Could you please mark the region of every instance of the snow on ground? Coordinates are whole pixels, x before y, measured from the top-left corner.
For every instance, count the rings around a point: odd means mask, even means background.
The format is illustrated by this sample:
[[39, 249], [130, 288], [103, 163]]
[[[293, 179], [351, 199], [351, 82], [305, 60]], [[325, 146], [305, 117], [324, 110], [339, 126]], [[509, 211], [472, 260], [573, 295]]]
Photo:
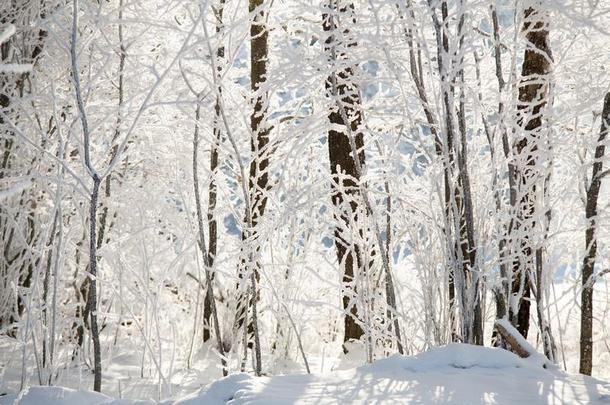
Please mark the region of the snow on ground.
[[[569, 375], [555, 368], [543, 369], [539, 359], [521, 359], [506, 350], [458, 344], [453, 344], [410, 357], [394, 356], [362, 367], [319, 374], [258, 377], [243, 373], [234, 374], [214, 382], [197, 392], [180, 400], [160, 402], [166, 405], [259, 404], [262, 405], [295, 404], [480, 404], [610, 404], [610, 383], [580, 375]], [[32, 387], [19, 395], [6, 395], [0, 398], [0, 405], [143, 405], [155, 402], [124, 400], [115, 400], [101, 394], [54, 387]]]

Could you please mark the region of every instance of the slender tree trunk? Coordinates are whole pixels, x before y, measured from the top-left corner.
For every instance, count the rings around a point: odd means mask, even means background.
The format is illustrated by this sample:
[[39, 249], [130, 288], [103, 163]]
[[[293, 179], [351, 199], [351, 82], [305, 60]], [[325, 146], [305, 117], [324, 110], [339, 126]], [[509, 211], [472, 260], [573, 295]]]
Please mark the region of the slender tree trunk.
[[[118, 95], [116, 125], [111, 144], [113, 144], [108, 162], [112, 162], [116, 157], [119, 149], [117, 142], [121, 134], [121, 127], [123, 120], [122, 111], [124, 103], [125, 88], [124, 87], [124, 77], [125, 65], [127, 56], [124, 38], [123, 17], [124, 0], [119, 0], [118, 21], [119, 57], [119, 62], [117, 74], [118, 80]], [[99, 223], [99, 229], [97, 241], [97, 248], [101, 248], [104, 243], [108, 243], [109, 239], [104, 240], [105, 235], [111, 228], [114, 222], [108, 222], [109, 211], [109, 207], [108, 203], [111, 196], [111, 192], [112, 180], [115, 176], [111, 173], [105, 177], [104, 194], [104, 202], [100, 216]]]
[[255, 371], [256, 375], [260, 375], [262, 371], [260, 342], [259, 338], [257, 305], [259, 298], [257, 284], [259, 277], [258, 269], [260, 265], [256, 259], [260, 246], [258, 240], [258, 224], [265, 211], [269, 186], [269, 137], [270, 129], [267, 122], [267, 110], [268, 96], [267, 91], [264, 87], [267, 81], [268, 41], [268, 29], [266, 25], [267, 15], [264, 8], [264, 0], [249, 0], [249, 12], [253, 15], [250, 30], [251, 49], [250, 60], [251, 88], [254, 99], [254, 104], [250, 119], [252, 137], [251, 142], [251, 160], [249, 178], [250, 208], [249, 239], [254, 245], [250, 252], [254, 253], [255, 267], [250, 273], [251, 289], [251, 297], [250, 304], [252, 312], [251, 321], [251, 327], [254, 343]]
[[392, 212], [392, 199], [390, 193], [389, 181], [385, 181], [384, 186], [387, 195], [386, 206], [386, 243], [382, 253], [385, 255], [385, 262], [387, 263], [387, 267], [384, 271], [385, 276], [386, 298], [386, 304], [388, 308], [387, 319], [390, 324], [389, 328], [390, 332], [394, 327], [394, 332], [396, 339], [397, 349], [400, 354], [404, 354], [401, 332], [399, 321], [396, 311], [397, 311], [396, 293], [393, 278], [390, 269], [391, 258], [392, 224], [391, 220]]
[[[468, 323], [470, 342], [479, 345], [484, 345], [482, 310], [483, 303], [482, 284], [479, 275], [477, 260], [477, 249], [475, 238], [474, 211], [468, 166], [468, 149], [466, 123], [465, 92], [464, 57], [462, 56], [458, 62], [458, 70], [455, 75], [460, 87], [459, 100], [457, 110], [458, 131], [460, 135], [459, 142], [456, 142], [456, 149], [459, 184], [458, 193], [461, 197], [462, 202], [459, 206], [460, 223], [463, 257], [462, 271], [467, 282], [468, 294]], [[464, 0], [459, 2], [460, 16], [458, 24], [458, 54], [463, 55], [464, 29], [466, 17]]]
[[[214, 138], [212, 142], [210, 156], [210, 181], [208, 191], [208, 203], [207, 218], [209, 239], [208, 244], [208, 253], [211, 267], [213, 265], [217, 252], [218, 234], [215, 213], [217, 201], [217, 187], [215, 177], [218, 166], [219, 156], [218, 148], [221, 141], [221, 113], [219, 100], [217, 95], [214, 109], [215, 113], [213, 131]], [[203, 316], [204, 320], [203, 341], [205, 342], [210, 339], [210, 322], [212, 314], [213, 297], [206, 292], [204, 300], [204, 307]], [[224, 46], [221, 42], [216, 51], [216, 68], [217, 80], [220, 80], [225, 50]], [[221, 35], [223, 31], [223, 13], [225, 0], [220, 0], [218, 8], [215, 11], [217, 24], [216, 29], [217, 35]], [[214, 282], [214, 272], [211, 273], [211, 281]], [[220, 86], [218, 92], [222, 91]], [[224, 41], [221, 37], [219, 41]]]
[[523, 29], [527, 41], [522, 68], [518, 99], [517, 112], [518, 135], [515, 155], [517, 162], [516, 178], [517, 196], [516, 219], [512, 228], [514, 239], [513, 247], [517, 251], [513, 260], [512, 302], [509, 308], [509, 319], [513, 325], [525, 338], [528, 334], [530, 314], [530, 275], [535, 274], [535, 252], [532, 238], [535, 222], [537, 188], [536, 184], [540, 178], [539, 167], [541, 159], [539, 155], [539, 145], [544, 132], [543, 118], [548, 99], [548, 77], [551, 67], [552, 57], [549, 41], [548, 19], [541, 3], [537, 1], [537, 5], [532, 5], [525, 9]]
[[82, 93], [77, 55], [78, 23], [78, 13], [79, 9], [78, 0], [74, 0], [73, 7], [71, 42], [71, 55], [72, 75], [74, 83], [74, 89], [77, 102], [79, 117], [82, 126], [83, 136], [84, 161], [85, 167], [93, 182], [89, 203], [90, 209], [89, 224], [90, 228], [89, 239], [89, 278], [88, 303], [90, 318], [90, 325], [94, 356], [94, 391], [100, 392], [102, 375], [101, 364], [101, 352], [97, 314], [97, 240], [96, 236], [97, 230], [97, 209], [99, 189], [102, 179], [92, 165], [90, 144], [91, 138]]
[[[505, 109], [503, 99], [504, 90], [506, 86], [502, 65], [502, 49], [500, 41], [500, 27], [495, 5], [491, 3], [490, 10], [493, 30], [495, 73], [499, 92], [497, 114], [501, 120], [493, 135], [485, 117], [484, 121], [489, 143], [493, 154], [494, 146], [494, 134], [500, 132], [503, 153], [508, 162], [509, 200], [511, 208], [516, 205], [515, 170], [511, 158], [511, 150], [508, 139], [508, 134], [503, 116]], [[508, 316], [509, 310], [511, 289], [510, 284], [511, 275], [509, 273], [509, 239], [510, 227], [501, 220], [499, 228], [499, 240], [498, 244], [500, 273], [501, 278], [499, 284], [494, 291], [494, 295], [496, 306], [496, 319], [502, 319]], [[500, 190], [498, 190], [498, 172], [494, 176], [494, 194], [496, 201], [496, 212], [499, 214], [503, 212], [503, 207], [500, 197]], [[503, 344], [501, 337], [494, 328], [492, 336], [492, 344], [499, 347]], [[497, 161], [492, 156], [493, 162]]]
[[[536, 270], [535, 277], [536, 283], [534, 287], [538, 322], [544, 353], [550, 361], [555, 362], [556, 356], [556, 348], [550, 323], [545, 312], [546, 308], [546, 281], [547, 275], [544, 270], [544, 256], [545, 250], [542, 245], [535, 250], [535, 266]], [[548, 238], [549, 230], [552, 214], [550, 206], [545, 213], [542, 222], [543, 233], [542, 237], [543, 241], [544, 246]], [[551, 172], [550, 169], [544, 181], [542, 196], [543, 201], [546, 202], [548, 198], [548, 187], [550, 182]]]
[[598, 199], [601, 186], [602, 176], [607, 173], [603, 172], [603, 159], [605, 155], [605, 143], [610, 127], [610, 92], [605, 97], [602, 115], [601, 129], [596, 146], [591, 180], [586, 190], [586, 202], [585, 213], [587, 221], [587, 226], [585, 234], [585, 244], [586, 252], [583, 259], [582, 274], [581, 313], [580, 342], [580, 363], [579, 370], [581, 374], [591, 375], [593, 351], [593, 307], [594, 269], [597, 253], [597, 240], [596, 235], [597, 229]]
[[[253, 15], [253, 20], [250, 28], [251, 50], [250, 60], [251, 64], [251, 89], [253, 93], [254, 101], [253, 109], [250, 118], [252, 136], [251, 141], [251, 157], [249, 181], [250, 196], [252, 203], [251, 207], [252, 213], [252, 227], [256, 227], [265, 210], [267, 201], [266, 193], [269, 188], [269, 135], [270, 131], [267, 121], [267, 113], [268, 91], [264, 86], [267, 80], [268, 42], [268, 30], [265, 22], [267, 18], [264, 8], [263, 0], [249, 0], [249, 10]], [[254, 229], [251, 237], [256, 240], [256, 229]]]
[[[53, 367], [55, 355], [55, 349], [57, 318], [57, 306], [59, 282], [59, 276], [61, 259], [63, 252], [63, 223], [62, 194], [62, 182], [66, 168], [58, 166], [58, 176], [60, 180], [57, 186], [55, 199], [55, 203], [58, 220], [58, 228], [53, 267], [53, 280], [51, 304], [51, 314], [50, 329], [48, 333], [49, 337], [49, 368], [50, 370], [47, 382], [50, 386], [53, 382]], [[59, 151], [58, 155], [63, 159], [65, 158], [65, 145], [59, 129], [58, 128], [59, 140]]]
[[[428, 125], [434, 140], [434, 145], [436, 154], [440, 159], [444, 159], [443, 147], [444, 143], [440, 135], [440, 128], [429, 103], [424, 80], [424, 74], [422, 66], [421, 53], [419, 46], [415, 43], [413, 29], [417, 24], [411, 0], [406, 0], [406, 10], [401, 9], [400, 3], [396, 3], [401, 17], [405, 24], [404, 30], [409, 50], [409, 64], [410, 74]], [[455, 302], [455, 274], [453, 266], [447, 266], [447, 272], [448, 310], [450, 322], [451, 338], [451, 342], [456, 342], [461, 340], [460, 334], [457, 333]], [[446, 221], [443, 231], [445, 241], [450, 246], [453, 232], [449, 223], [449, 218], [451, 214], [451, 176], [448, 165], [444, 163], [443, 168], [444, 213]], [[455, 250], [453, 246], [445, 251]], [[448, 258], [447, 263], [452, 259]]]
[[198, 171], [199, 126], [200, 110], [200, 104], [198, 104], [196, 112], [196, 125], [193, 138], [193, 181], [195, 197], [200, 250], [204, 260], [206, 283], [206, 297], [210, 297], [210, 314], [212, 318], [216, 337], [217, 348], [221, 357], [221, 362], [223, 369], [223, 374], [225, 377], [228, 373], [226, 366], [226, 361], [224, 357], [224, 348], [222, 340], [214, 295], [212, 269], [212, 261], [209, 251], [206, 251], [206, 247], [204, 231], [203, 214], [202, 206], [200, 198]]
[[90, 281], [89, 286], [88, 297], [91, 335], [93, 343], [94, 359], [94, 391], [101, 392], [101, 350], [97, 314], [97, 244], [96, 240], [97, 220], [97, 210], [98, 196], [101, 180], [96, 173], [93, 177], [93, 186], [90, 199], [90, 219], [89, 256], [89, 267]]
[[[475, 241], [473, 208], [467, 162], [466, 128], [465, 107], [462, 95], [456, 109], [455, 102], [456, 82], [464, 80], [463, 58], [458, 58], [462, 53], [464, 33], [465, 15], [463, 2], [458, 3], [459, 18], [457, 28], [457, 45], [454, 50], [450, 48], [449, 19], [448, 1], [440, 2], [440, 20], [435, 5], [428, 0], [434, 27], [437, 47], [437, 64], [441, 85], [444, 120], [443, 137], [437, 150], [444, 164], [445, 176], [445, 200], [446, 230], [449, 258], [448, 263], [454, 284], [449, 286], [458, 293], [461, 324], [461, 339], [469, 343], [483, 345], [482, 312], [480, 286], [476, 264], [477, 251]], [[457, 174], [457, 184], [453, 184], [454, 173]]]
[[241, 262], [238, 276], [245, 285], [250, 280], [249, 293], [244, 294], [244, 287], [237, 286], [239, 291], [237, 301], [235, 331], [240, 329], [248, 317], [248, 309], [252, 311], [251, 321], [247, 325], [247, 334], [253, 337], [255, 353], [255, 371], [258, 376], [261, 372], [261, 359], [260, 344], [258, 332], [258, 322], [257, 303], [259, 299], [259, 294], [257, 286], [260, 265], [256, 257], [260, 249], [257, 226], [265, 211], [267, 200], [266, 194], [269, 189], [269, 137], [270, 129], [267, 122], [267, 110], [268, 90], [264, 87], [266, 83], [268, 54], [268, 30], [266, 24], [267, 15], [264, 6], [264, 0], [249, 0], [249, 11], [253, 17], [250, 26], [250, 74], [252, 97], [252, 111], [250, 117], [251, 140], [250, 144], [251, 158], [248, 176], [248, 185], [245, 197], [249, 202], [246, 206], [245, 216], [248, 229], [242, 233], [242, 240], [248, 251], [247, 257]]
[[48, 314], [49, 302], [49, 293], [51, 277], [52, 263], [53, 254], [54, 250], [53, 246], [55, 238], [57, 225], [58, 226], [60, 210], [55, 206], [51, 230], [47, 244], [47, 260], [46, 260], [43, 284], [42, 304], [43, 306], [42, 317], [43, 326], [45, 330], [42, 337], [42, 362], [43, 368], [47, 368], [49, 361], [49, 352], [47, 347], [48, 343], [48, 335], [46, 332], [49, 328], [49, 318]]

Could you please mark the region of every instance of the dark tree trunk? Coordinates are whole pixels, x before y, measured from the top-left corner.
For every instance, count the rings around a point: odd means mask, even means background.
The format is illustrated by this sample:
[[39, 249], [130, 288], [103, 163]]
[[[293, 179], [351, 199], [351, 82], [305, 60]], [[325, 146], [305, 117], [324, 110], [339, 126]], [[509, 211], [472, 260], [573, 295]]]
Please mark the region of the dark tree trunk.
[[598, 210], [598, 201], [603, 173], [603, 159], [605, 155], [605, 140], [610, 129], [610, 92], [605, 97], [602, 115], [601, 128], [596, 147], [591, 180], [586, 191], [586, 212], [587, 226], [585, 236], [586, 253], [583, 259], [582, 274], [581, 311], [580, 346], [580, 365], [579, 370], [581, 374], [591, 375], [593, 350], [592, 338], [593, 334], [593, 297], [594, 279], [593, 275], [597, 252], [596, 225]]
[[[199, 247], [203, 257], [205, 271], [205, 299], [210, 301], [205, 302], [203, 306], [209, 306], [209, 317], [208, 322], [212, 320], [216, 337], [217, 349], [221, 357], [221, 362], [223, 370], [223, 376], [227, 376], [228, 372], [224, 355], [224, 349], [214, 297], [213, 279], [212, 268], [213, 260], [210, 252], [206, 250], [203, 213], [200, 197], [198, 170], [199, 127], [201, 105], [199, 101], [196, 110], [196, 124], [193, 139], [193, 182], [195, 198], [198, 231]], [[210, 324], [204, 324], [204, 338], [207, 327], [208, 339], [210, 334]]]
[[552, 56], [549, 44], [548, 22], [541, 5], [525, 9], [523, 29], [527, 42], [523, 60], [517, 107], [517, 123], [519, 127], [515, 153], [518, 165], [515, 175], [515, 184], [517, 189], [518, 201], [516, 201], [516, 220], [511, 228], [513, 234], [518, 233], [521, 237], [513, 238], [514, 248], [512, 294], [520, 299], [516, 310], [510, 305], [509, 312], [509, 320], [524, 337], [528, 335], [530, 312], [530, 276], [535, 273], [535, 253], [531, 239], [535, 223], [536, 185], [540, 176], [538, 151], [543, 133], [543, 115], [548, 99], [548, 76], [550, 72]]
[[[249, 182], [252, 216], [252, 227], [256, 227], [265, 210], [267, 199], [265, 194], [268, 189], [269, 143], [269, 128], [267, 124], [267, 89], [261, 87], [266, 83], [268, 52], [268, 30], [265, 23], [266, 15], [263, 6], [263, 0], [249, 0], [249, 12], [254, 14], [254, 19], [250, 27], [251, 47], [251, 87], [254, 97], [254, 104], [250, 119], [252, 135], [251, 142], [251, 158]], [[254, 233], [251, 238], [256, 238]]]
[[[248, 317], [248, 311], [251, 310], [252, 315], [246, 327], [244, 343], [250, 347], [254, 347], [256, 356], [255, 373], [260, 376], [261, 370], [261, 358], [257, 320], [257, 302], [259, 298], [258, 290], [256, 286], [259, 279], [259, 264], [255, 257], [260, 250], [257, 226], [265, 211], [269, 186], [269, 175], [268, 171], [270, 150], [269, 140], [270, 128], [267, 122], [267, 110], [268, 90], [264, 87], [266, 83], [268, 54], [268, 29], [266, 25], [267, 16], [264, 6], [264, 0], [249, 0], [249, 11], [252, 15], [250, 26], [250, 73], [252, 101], [252, 109], [250, 117], [250, 125], [251, 135], [250, 144], [251, 158], [248, 176], [248, 186], [246, 198], [249, 202], [246, 206], [245, 221], [247, 229], [242, 232], [243, 247], [252, 244], [248, 252], [244, 252], [238, 271], [239, 283], [234, 331], [239, 331]], [[245, 288], [249, 281], [251, 286]], [[243, 354], [247, 354], [246, 347]]]
[[[268, 171], [270, 150], [269, 149], [269, 137], [270, 129], [267, 123], [267, 89], [262, 87], [266, 84], [268, 53], [268, 29], [266, 25], [267, 16], [264, 7], [264, 0], [249, 0], [249, 11], [254, 14], [250, 28], [251, 50], [251, 88], [254, 98], [254, 104], [250, 119], [252, 135], [251, 140], [251, 159], [249, 179], [249, 190], [251, 223], [249, 236], [258, 253], [259, 249], [257, 226], [265, 211], [269, 186], [269, 175]], [[255, 371], [256, 375], [261, 375], [261, 352], [258, 332], [257, 303], [259, 295], [256, 285], [259, 278], [258, 269], [260, 265], [257, 261], [254, 265], [254, 273], [250, 274], [252, 293], [249, 302], [252, 312], [251, 321], [248, 325], [254, 340]]]
[[97, 315], [98, 310], [97, 275], [97, 266], [98, 262], [97, 255], [97, 208], [99, 191], [102, 179], [93, 166], [91, 156], [91, 136], [82, 94], [77, 54], [78, 26], [78, 1], [74, 0], [73, 4], [70, 49], [72, 77], [80, 122], [82, 127], [83, 143], [84, 165], [92, 180], [93, 184], [89, 201], [89, 286], [87, 303], [89, 310], [91, 336], [93, 345], [94, 359], [94, 391], [100, 392], [102, 379], [100, 338]]
[[[218, 234], [215, 213], [217, 201], [217, 187], [215, 178], [219, 160], [219, 154], [218, 150], [221, 139], [221, 110], [220, 101], [217, 96], [214, 109], [215, 113], [214, 119], [213, 132], [214, 138], [212, 142], [210, 156], [210, 181], [208, 191], [208, 201], [207, 218], [209, 238], [208, 245], [208, 254], [211, 268], [213, 265], [217, 252]], [[206, 290], [204, 301], [203, 319], [204, 317], [203, 342], [207, 342], [210, 338], [212, 310], [214, 297]], [[217, 24], [216, 27], [216, 33], [220, 35], [223, 30], [223, 11], [226, 0], [220, 0], [218, 8], [215, 11]], [[218, 79], [220, 79], [225, 51], [224, 45], [221, 42], [216, 51], [216, 66]], [[215, 277], [215, 273], [211, 272], [211, 281], [213, 282]], [[220, 86], [218, 92], [222, 91]]]
[[90, 278], [88, 294], [88, 304], [89, 310], [91, 335], [93, 343], [94, 359], [94, 391], [101, 392], [101, 350], [97, 314], [97, 241], [96, 237], [97, 225], [97, 208], [98, 196], [101, 180], [96, 174], [92, 176], [93, 180], [93, 185], [90, 203], [90, 226], [89, 249], [89, 272]]
[[[330, 170], [332, 175], [331, 199], [334, 206], [335, 232], [335, 245], [338, 263], [343, 269], [343, 292], [342, 303], [344, 311], [344, 341], [361, 338], [364, 332], [358, 321], [358, 310], [353, 300], [356, 294], [356, 290], [354, 278], [355, 274], [362, 267], [361, 247], [349, 237], [349, 229], [353, 223], [358, 223], [357, 213], [360, 199], [359, 185], [360, 175], [357, 169], [355, 158], [360, 159], [360, 166], [364, 165], [364, 142], [361, 127], [362, 122], [361, 103], [358, 86], [354, 82], [354, 67], [348, 63], [348, 49], [356, 46], [355, 40], [350, 40], [350, 32], [347, 24], [339, 27], [336, 22], [342, 18], [347, 18], [350, 24], [355, 24], [353, 3], [348, 2], [342, 3], [336, 0], [330, 0], [327, 6], [327, 11], [323, 16], [323, 29], [328, 36], [325, 42], [325, 50], [329, 58], [333, 72], [326, 82], [327, 93], [334, 101], [328, 116], [331, 125], [328, 134], [328, 143]], [[349, 137], [350, 132], [354, 135], [358, 156], [353, 156]], [[341, 103], [349, 122], [345, 122], [338, 103]]]
[[[509, 240], [510, 226], [501, 222], [501, 226], [498, 244], [500, 273], [501, 277], [499, 285], [494, 288], [494, 295], [496, 306], [496, 319], [503, 319], [509, 315], [509, 298], [512, 291], [510, 270], [512, 265], [510, 261]], [[503, 95], [506, 84], [503, 74], [502, 61], [502, 48], [500, 40], [500, 26], [495, 5], [491, 4], [490, 9], [493, 30], [495, 73], [500, 95], [498, 102], [497, 115], [501, 118], [505, 109]], [[509, 203], [512, 208], [516, 206], [515, 168], [512, 162], [511, 150], [508, 138], [508, 132], [505, 124], [501, 121], [500, 128], [503, 155], [508, 161]], [[500, 197], [500, 191], [498, 187], [498, 172], [494, 177], [494, 195], [496, 202], [496, 213], [503, 213], [503, 206]], [[505, 346], [502, 337], [494, 327], [492, 338], [492, 346]], [[493, 135], [484, 117], [484, 123], [493, 156]], [[479, 99], [482, 100], [482, 94]]]
[[[253, 96], [253, 108], [250, 117], [250, 127], [252, 136], [250, 141], [251, 157], [248, 180], [248, 188], [251, 213], [251, 226], [250, 233], [242, 232], [242, 238], [245, 242], [247, 236], [254, 242], [257, 238], [257, 232], [256, 227], [265, 210], [267, 200], [266, 193], [269, 188], [268, 181], [269, 151], [269, 128], [267, 124], [267, 89], [261, 88], [266, 81], [267, 68], [268, 32], [265, 22], [266, 16], [263, 6], [263, 0], [249, 0], [249, 11], [254, 14], [250, 29], [251, 50], [250, 61], [251, 88]], [[239, 326], [243, 323], [247, 309], [241, 296], [238, 302], [238, 307], [242, 306], [241, 310], [238, 310]], [[244, 276], [243, 271], [246, 263], [241, 263], [240, 278]], [[246, 213], [246, 224], [248, 221], [248, 213]], [[255, 275], [258, 279], [258, 271]]]

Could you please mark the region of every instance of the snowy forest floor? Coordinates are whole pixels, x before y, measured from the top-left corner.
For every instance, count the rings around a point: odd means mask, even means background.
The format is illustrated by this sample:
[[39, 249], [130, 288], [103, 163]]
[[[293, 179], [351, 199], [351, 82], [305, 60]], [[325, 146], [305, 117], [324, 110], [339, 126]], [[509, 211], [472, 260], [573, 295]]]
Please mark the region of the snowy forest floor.
[[[289, 375], [269, 377], [255, 377], [241, 372], [216, 381], [196, 392], [179, 400], [160, 402], [166, 405], [264, 404], [386, 404], [390, 403], [457, 404], [583, 404], [610, 403], [610, 383], [580, 375], [571, 375], [554, 368], [545, 369], [538, 358], [522, 359], [504, 350], [459, 344], [453, 344], [409, 357], [397, 355], [362, 367], [310, 375]], [[33, 387], [19, 395], [15, 394], [0, 397], [0, 405], [18, 404], [23, 405], [137, 405], [154, 404], [157, 402], [120, 399], [116, 400], [102, 394], [57, 387]]]
[[[163, 399], [162, 404], [177, 404], [208, 405], [228, 403], [260, 404], [323, 403], [408, 403], [507, 404], [536, 403], [547, 404], [610, 403], [610, 382], [610, 366], [606, 326], [610, 320], [609, 280], [602, 279], [596, 287], [595, 313], [597, 321], [594, 354], [594, 375], [601, 380], [578, 375], [578, 312], [575, 284], [566, 282], [557, 284], [556, 316], [551, 318], [556, 337], [562, 344], [558, 356], [558, 367], [567, 371], [544, 369], [533, 360], [522, 360], [503, 350], [462, 345], [453, 345], [429, 350], [411, 357], [393, 357], [363, 366], [366, 362], [362, 347], [353, 346], [349, 356], [342, 356], [339, 342], [307, 341], [306, 352], [313, 375], [307, 375], [298, 353], [291, 353], [292, 360], [269, 354], [263, 357], [264, 370], [269, 376], [257, 378], [247, 374], [234, 374], [222, 380], [219, 361], [211, 344], [203, 345], [187, 362], [180, 350], [180, 341], [170, 339], [162, 353], [154, 351], [154, 357], [162, 355], [163, 376], [159, 377], [152, 360], [147, 351], [136, 330], [124, 329], [116, 345], [111, 334], [104, 343], [102, 395], [85, 391], [92, 388], [93, 377], [88, 366], [78, 366], [84, 362], [90, 364], [91, 358], [76, 359], [73, 366], [62, 365], [55, 370], [55, 388], [32, 387], [18, 396], [22, 372], [23, 345], [15, 339], [0, 336], [0, 405], [18, 404], [29, 405], [154, 404]], [[27, 345], [26, 386], [35, 386], [39, 381], [33, 347]], [[538, 351], [542, 351], [533, 318], [529, 341]], [[493, 314], [487, 314], [486, 331], [492, 328]], [[71, 352], [61, 352], [63, 358], [69, 357]], [[70, 345], [62, 345], [62, 351], [69, 350]]]

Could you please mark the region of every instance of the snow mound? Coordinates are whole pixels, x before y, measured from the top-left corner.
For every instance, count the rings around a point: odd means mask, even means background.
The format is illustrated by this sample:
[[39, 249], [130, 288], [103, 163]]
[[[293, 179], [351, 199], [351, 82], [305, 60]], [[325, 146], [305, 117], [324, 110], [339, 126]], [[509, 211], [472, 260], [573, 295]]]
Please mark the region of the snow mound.
[[245, 373], [241, 373], [228, 376], [211, 384], [192, 395], [176, 402], [175, 405], [199, 405], [204, 403], [217, 404], [223, 404], [228, 403], [240, 395], [240, 393], [251, 391], [256, 384], [256, 379]]
[[86, 405], [153, 405], [153, 403], [148, 401], [113, 399], [105, 395], [96, 392], [84, 391], [79, 391], [62, 387], [44, 387], [34, 386], [25, 390], [18, 395], [8, 395], [0, 397], [0, 405]]
[[491, 348], [462, 344], [451, 344], [446, 346], [427, 351], [411, 357], [406, 357], [395, 355], [391, 357], [360, 368], [363, 371], [383, 372], [384, 369], [393, 368], [405, 369], [414, 372], [422, 372], [440, 370], [448, 368], [467, 369], [474, 368], [495, 369], [518, 368], [531, 368], [540, 369], [541, 365], [526, 359], [522, 359], [510, 352], [499, 348]]
[[610, 384], [585, 376], [572, 376], [554, 369], [544, 369], [540, 358], [522, 359], [506, 350], [461, 344], [451, 344], [410, 357], [397, 355], [363, 366], [349, 370], [340, 370], [321, 375], [295, 375], [258, 378], [243, 374], [218, 380], [199, 392], [188, 405], [244, 404], [253, 405], [304, 404], [528, 404], [610, 404]]
[[[243, 373], [234, 374], [216, 381], [188, 397], [175, 401], [165, 401], [163, 405], [198, 405], [245, 404], [252, 405], [303, 404], [545, 404], [610, 404], [610, 383], [579, 375], [568, 375], [553, 368], [544, 369], [538, 358], [522, 359], [502, 349], [488, 348], [459, 344], [453, 344], [413, 356], [393, 356], [365, 366], [318, 375], [289, 375], [269, 377], [256, 377]], [[33, 387], [18, 396], [0, 396], [0, 405], [134, 405], [151, 403], [123, 400], [113, 400], [105, 395], [53, 387]]]

